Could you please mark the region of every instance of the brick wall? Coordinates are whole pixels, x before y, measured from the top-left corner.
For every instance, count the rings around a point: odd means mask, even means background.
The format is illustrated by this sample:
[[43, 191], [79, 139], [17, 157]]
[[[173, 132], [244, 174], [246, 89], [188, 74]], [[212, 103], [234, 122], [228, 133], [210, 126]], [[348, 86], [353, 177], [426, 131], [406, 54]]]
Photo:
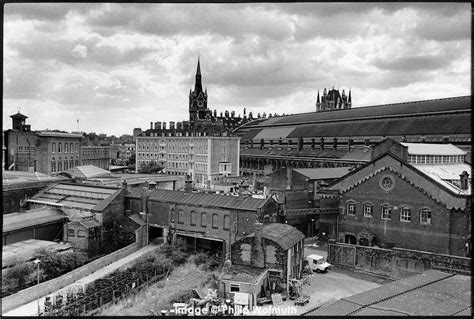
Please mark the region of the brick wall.
[[430, 269], [436, 269], [466, 275], [470, 275], [471, 271], [471, 259], [469, 258], [432, 253], [424, 251], [411, 250], [398, 248], [390, 249], [386, 249], [338, 243], [330, 243], [328, 247], [328, 260], [330, 263], [354, 269], [361, 271], [395, 279], [401, 279], [415, 274], [422, 273]]
[[[368, 229], [374, 233], [378, 244], [392, 243], [397, 247], [448, 254], [459, 254], [463, 255], [464, 243], [460, 242], [456, 244], [452, 240], [450, 246], [450, 237], [461, 239], [465, 233], [466, 214], [460, 213], [455, 213], [452, 218], [450, 210], [438, 203], [398, 176], [386, 170], [376, 175], [345, 193], [341, 195], [340, 204], [344, 213], [340, 214], [338, 228], [339, 240], [343, 241], [346, 234], [356, 234], [364, 229]], [[423, 207], [431, 210], [431, 224], [427, 225], [420, 223], [420, 211]], [[394, 182], [392, 190], [386, 191], [380, 186], [380, 180], [386, 176], [390, 176]], [[381, 207], [384, 203], [392, 206], [391, 220], [381, 219]], [[411, 221], [407, 222], [399, 220], [402, 207], [408, 207], [411, 212]], [[364, 217], [363, 205], [368, 202], [373, 205], [373, 217]], [[356, 214], [352, 215], [347, 215], [347, 204], [350, 200], [356, 204]]]

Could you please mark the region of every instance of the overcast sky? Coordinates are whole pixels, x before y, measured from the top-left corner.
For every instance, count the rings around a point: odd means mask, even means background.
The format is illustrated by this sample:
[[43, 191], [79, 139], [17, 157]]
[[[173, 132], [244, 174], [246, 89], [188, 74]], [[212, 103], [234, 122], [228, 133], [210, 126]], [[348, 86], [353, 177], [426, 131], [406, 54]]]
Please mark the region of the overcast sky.
[[89, 4], [24, 3], [4, 5], [3, 128], [11, 128], [11, 115], [20, 110], [34, 130], [46, 129], [77, 130], [77, 118], [82, 131], [119, 135], [131, 134], [134, 127], [148, 128], [150, 121], [180, 121], [188, 119], [188, 93], [194, 82], [198, 54], [200, 54], [203, 86], [208, 88], [208, 107], [219, 112], [234, 110], [241, 115], [244, 107], [254, 113], [298, 113], [314, 111], [317, 91], [334, 85], [342, 91], [351, 88], [354, 107], [466, 95], [470, 95], [471, 39], [471, 3], [376, 3], [200, 4]]

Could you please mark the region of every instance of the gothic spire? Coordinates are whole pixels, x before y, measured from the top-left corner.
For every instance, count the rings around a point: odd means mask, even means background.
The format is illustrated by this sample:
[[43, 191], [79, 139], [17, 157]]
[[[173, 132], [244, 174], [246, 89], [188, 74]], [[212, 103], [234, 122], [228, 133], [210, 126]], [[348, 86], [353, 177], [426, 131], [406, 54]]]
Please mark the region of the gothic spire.
[[319, 90], [318, 88], [317, 101], [317, 103], [320, 103], [320, 99]]
[[198, 75], [201, 76], [200, 63], [200, 59], [198, 55], [198, 61], [196, 75], [197, 77]]
[[348, 101], [350, 104], [351, 102], [351, 90], [349, 90]]
[[202, 89], [201, 76], [200, 63], [200, 59], [198, 55], [197, 72], [196, 70], [195, 83], [195, 88], [194, 93], [196, 96], [200, 93], [204, 91]]

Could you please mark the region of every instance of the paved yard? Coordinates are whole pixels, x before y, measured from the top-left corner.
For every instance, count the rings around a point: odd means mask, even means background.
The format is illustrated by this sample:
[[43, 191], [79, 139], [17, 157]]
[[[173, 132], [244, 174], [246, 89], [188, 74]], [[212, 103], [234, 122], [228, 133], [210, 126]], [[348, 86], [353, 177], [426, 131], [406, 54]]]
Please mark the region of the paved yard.
[[[356, 272], [333, 266], [327, 273], [314, 273], [310, 278], [307, 284], [303, 286], [303, 294], [310, 295], [310, 302], [304, 306], [295, 306], [292, 300], [288, 300], [277, 306], [267, 305], [253, 311], [250, 315], [270, 315], [272, 310], [275, 314], [284, 315], [299, 315], [325, 303], [329, 301], [336, 300], [375, 288], [390, 281], [391, 280], [382, 279], [378, 277]], [[327, 256], [326, 247], [321, 247], [311, 248], [305, 247], [305, 255], [316, 254]]]

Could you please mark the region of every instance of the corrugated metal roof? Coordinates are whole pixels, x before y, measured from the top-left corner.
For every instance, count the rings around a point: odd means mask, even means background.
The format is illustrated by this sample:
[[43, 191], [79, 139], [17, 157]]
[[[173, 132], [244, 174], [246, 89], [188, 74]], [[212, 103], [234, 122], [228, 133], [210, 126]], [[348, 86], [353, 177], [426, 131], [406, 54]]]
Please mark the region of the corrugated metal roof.
[[294, 172], [295, 171], [311, 180], [317, 180], [330, 179], [339, 178], [345, 175], [350, 171], [351, 167], [339, 167], [335, 168], [308, 168], [294, 169]]
[[356, 314], [351, 314], [351, 316], [380, 316], [378, 317], [385, 316], [408, 316], [408, 314], [402, 313], [401, 312], [387, 309], [382, 309], [370, 307], [366, 307], [368, 308], [363, 308], [355, 313]]
[[44, 224], [62, 220], [68, 218], [58, 210], [53, 208], [37, 208], [39, 209], [29, 210], [24, 212], [7, 214], [3, 215], [3, 233], [11, 232], [17, 230], [37, 226]]
[[345, 300], [339, 300], [331, 303], [324, 304], [319, 308], [313, 311], [306, 313], [305, 316], [346, 316], [351, 313], [363, 307], [361, 306]]
[[150, 200], [153, 200], [163, 202], [168, 202], [193, 205], [195, 206], [218, 207], [239, 210], [255, 211], [263, 205], [267, 200], [244, 197], [240, 197], [200, 193], [186, 193], [181, 191], [161, 190], [149, 190]]
[[[430, 100], [397, 103], [384, 105], [379, 105], [323, 112], [315, 112], [296, 114], [278, 118], [274, 118], [261, 122], [260, 126], [266, 125], [266, 123], [273, 124], [288, 124], [313, 121], [334, 121], [348, 119], [373, 118], [376, 117], [386, 117], [392, 115], [398, 116], [413, 115], [424, 115], [431, 112], [448, 112], [458, 110], [464, 110], [471, 111], [471, 96], [456, 97]], [[431, 119], [427, 118], [425, 120], [429, 121]], [[436, 127], [431, 129], [438, 129]]]
[[408, 154], [413, 155], [454, 155], [452, 156], [461, 155], [465, 155], [468, 153], [457, 147], [452, 144], [439, 144], [417, 143], [400, 143], [403, 145], [408, 147]]

